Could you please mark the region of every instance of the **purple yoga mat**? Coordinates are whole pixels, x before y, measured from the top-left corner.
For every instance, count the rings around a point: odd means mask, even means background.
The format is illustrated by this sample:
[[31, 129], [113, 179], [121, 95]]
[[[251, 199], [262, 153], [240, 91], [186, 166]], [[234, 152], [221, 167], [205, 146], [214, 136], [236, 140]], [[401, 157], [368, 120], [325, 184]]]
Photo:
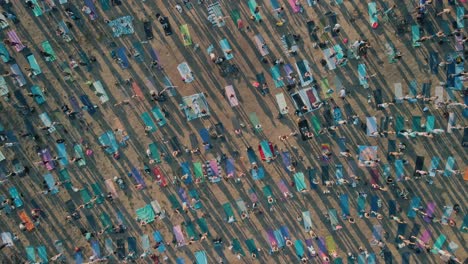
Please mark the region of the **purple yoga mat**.
[[432, 216], [435, 210], [436, 204], [433, 202], [431, 202], [427, 204], [426, 214], [429, 215], [424, 217], [424, 221], [428, 223], [432, 221], [428, 216]]
[[173, 227], [173, 232], [175, 236], [177, 243], [178, 241], [179, 246], [182, 246], [186, 244], [184, 236], [182, 232], [181, 227], [182, 226], [178, 225]]
[[326, 248], [325, 239], [322, 237], [320, 237], [318, 241], [317, 239], [318, 248], [320, 253], [320, 255], [324, 254], [328, 255], [328, 252]]

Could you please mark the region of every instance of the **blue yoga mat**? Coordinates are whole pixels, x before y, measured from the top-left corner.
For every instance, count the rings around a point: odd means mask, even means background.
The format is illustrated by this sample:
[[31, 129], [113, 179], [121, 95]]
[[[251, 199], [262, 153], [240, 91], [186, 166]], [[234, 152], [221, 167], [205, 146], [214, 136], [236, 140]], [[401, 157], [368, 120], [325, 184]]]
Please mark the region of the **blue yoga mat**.
[[338, 124], [338, 122], [343, 120], [342, 115], [341, 109], [339, 107], [335, 107], [333, 110], [334, 120], [335, 120], [335, 124]]
[[84, 0], [85, 6], [86, 4], [87, 8], [88, 6], [97, 18], [97, 11], [95, 6], [93, 0]]
[[418, 208], [421, 200], [419, 197], [413, 197], [410, 203], [408, 210], [407, 216], [410, 218], [415, 218], [417, 214], [417, 212], [412, 208]]
[[378, 196], [374, 195], [371, 198], [370, 204], [371, 210], [371, 211], [378, 212], [379, 208], [378, 204], [379, 198]]
[[65, 166], [69, 165], [68, 155], [66, 151], [66, 147], [64, 143], [58, 143], [56, 144], [58, 157], [60, 158], [59, 162], [61, 166]]
[[94, 115], [92, 114], [96, 113], [96, 108], [95, 108], [93, 103], [92, 103], [87, 95], [81, 95], [80, 98], [81, 102], [84, 104], [86, 109], [90, 115]]
[[[232, 50], [230, 45], [227, 39], [223, 38], [225, 39], [220, 40], [220, 45], [224, 53], [224, 55], [226, 58], [226, 60], [230, 60], [234, 58], [234, 55], [232, 54]], [[230, 50], [230, 52], [225, 52], [228, 50]]]
[[445, 167], [444, 174], [442, 174], [446, 177], [448, 177], [452, 175], [453, 174], [452, 171], [455, 164], [455, 160], [452, 156], [448, 157]]
[[263, 167], [258, 167], [258, 169], [253, 169], [251, 170], [252, 176], [254, 180], [260, 180], [264, 178], [265, 176], [265, 172]]
[[121, 64], [120, 64], [123, 69], [125, 69], [129, 67], [129, 62], [126, 54], [126, 50], [125, 47], [120, 47], [122, 48], [117, 49], [116, 54], [121, 60]]
[[189, 162], [184, 162], [180, 164], [182, 165], [181, 166], [183, 175], [187, 175], [188, 176], [186, 180], [184, 182], [187, 184], [189, 184], [193, 182], [191, 170], [190, 172], [190, 166]]
[[95, 256], [99, 258], [101, 257], [101, 253], [99, 243], [97, 240], [92, 240], [91, 243], [92, 250], [94, 254], [95, 255], [97, 255]]
[[131, 171], [132, 176], [134, 177], [137, 183], [143, 185], [141, 186], [146, 187], [146, 185], [144, 179], [143, 179], [141, 174], [137, 168], [133, 167]]
[[347, 194], [344, 194], [340, 195], [340, 204], [342, 211], [343, 215], [348, 216], [350, 215], [349, 205], [348, 196]]
[[203, 143], [207, 144], [211, 144], [211, 141], [209, 133], [207, 129], [206, 128], [202, 128], [204, 129], [199, 130], [200, 137], [202, 138], [203, 142]]
[[398, 180], [402, 180], [404, 176], [404, 165], [402, 160], [395, 160], [395, 172]]
[[430, 62], [430, 67], [432, 74], [438, 74], [439, 62], [438, 53], [433, 51], [431, 52], [430, 53], [430, 57], [429, 64]]

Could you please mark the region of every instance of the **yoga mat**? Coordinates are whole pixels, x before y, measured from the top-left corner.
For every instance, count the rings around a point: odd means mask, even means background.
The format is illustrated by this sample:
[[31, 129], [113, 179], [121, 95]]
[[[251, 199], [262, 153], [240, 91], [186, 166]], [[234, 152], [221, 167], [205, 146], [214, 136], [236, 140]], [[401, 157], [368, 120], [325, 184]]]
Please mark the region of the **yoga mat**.
[[375, 28], [378, 26], [378, 16], [376, 4], [375, 2], [372, 2], [368, 3], [368, 6], [369, 20], [372, 27]]
[[358, 65], [358, 69], [359, 79], [360, 85], [367, 89], [368, 87], [369, 89], [369, 85], [367, 81], [367, 77], [366, 68], [364, 64], [360, 64]]
[[225, 56], [226, 60], [230, 60], [234, 58], [234, 55], [232, 53], [232, 49], [227, 39], [225, 38], [221, 40], [219, 42]]
[[414, 210], [412, 209], [414, 208], [418, 209], [419, 205], [421, 201], [422, 200], [418, 197], [413, 197], [411, 201], [408, 209], [408, 213], [407, 214], [408, 218], [415, 218], [417, 214], [418, 213]]
[[372, 232], [373, 236], [374, 239], [379, 241], [382, 240], [383, 227], [380, 225], [374, 225], [373, 228]]
[[457, 6], [456, 9], [456, 18], [457, 26], [459, 29], [464, 28], [464, 20], [465, 8], [462, 6]]
[[401, 83], [394, 83], [395, 102], [399, 104], [404, 102], [403, 97], [402, 87]]
[[440, 159], [441, 158], [433, 156], [431, 160], [431, 164], [429, 168], [429, 176], [435, 177], [436, 175], [436, 170], [437, 170], [439, 166]]
[[303, 211], [302, 214], [303, 221], [303, 225], [306, 231], [312, 230], [314, 227], [311, 218], [310, 212], [308, 211]]
[[412, 96], [417, 96], [418, 92], [418, 87], [417, 80], [412, 80], [409, 85], [410, 92]]
[[420, 36], [420, 29], [418, 25], [412, 25], [411, 27], [412, 33], [412, 37], [413, 47], [419, 47], [421, 46], [421, 42], [419, 42]]
[[424, 156], [417, 156], [416, 158], [415, 165], [415, 169], [413, 175], [414, 176], [418, 175], [417, 174], [416, 171], [418, 170], [422, 170], [424, 162]]
[[350, 214], [349, 206], [348, 195], [346, 194], [341, 194], [340, 197], [340, 206], [342, 210], [342, 214], [345, 216], [349, 216]]
[[322, 181], [322, 185], [325, 185], [325, 182], [328, 181], [329, 181], [329, 166], [327, 165], [325, 166], [321, 166], [322, 174], [321, 173], [322, 177], [321, 175]]
[[434, 130], [435, 122], [435, 117], [431, 115], [426, 117], [426, 125], [425, 123], [426, 128], [426, 132], [432, 132]]
[[405, 223], [398, 223], [397, 230], [395, 237], [395, 243], [401, 243], [401, 239], [397, 236], [402, 235], [404, 236], [407, 226], [407, 224]]
[[446, 177], [452, 176], [453, 172], [453, 169], [455, 164], [455, 160], [452, 156], [448, 157], [445, 167], [443, 175]]
[[377, 126], [377, 122], [376, 117], [372, 116], [373, 117], [366, 117], [366, 123], [367, 127], [366, 132], [367, 136], [376, 136], [372, 133], [378, 132]]
[[433, 245], [433, 247], [431, 251], [432, 253], [437, 254], [439, 250], [443, 249], [442, 248], [442, 247], [446, 241], [446, 236], [442, 234], [436, 239], [436, 240]]
[[427, 203], [426, 213], [428, 215], [423, 217], [425, 218], [423, 218], [426, 223], [430, 223], [432, 220], [431, 218], [435, 210], [436, 205], [435, 202], [431, 202]]
[[438, 74], [439, 62], [438, 53], [433, 51], [432, 50], [429, 54], [429, 64], [431, 71], [432, 74]]
[[36, 76], [42, 73], [42, 71], [36, 59], [32, 53], [31, 55], [27, 56], [27, 59], [30, 66], [33, 71], [33, 75]]

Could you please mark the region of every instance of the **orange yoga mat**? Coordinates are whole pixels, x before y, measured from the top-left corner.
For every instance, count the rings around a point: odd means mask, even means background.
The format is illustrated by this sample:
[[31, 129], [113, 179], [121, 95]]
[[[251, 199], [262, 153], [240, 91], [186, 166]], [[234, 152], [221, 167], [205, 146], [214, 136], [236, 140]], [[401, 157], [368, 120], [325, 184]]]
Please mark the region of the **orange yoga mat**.
[[133, 81], [132, 84], [132, 88], [135, 95], [141, 100], [144, 98], [144, 95], [140, 87], [137, 83], [138, 82]]
[[19, 212], [19, 216], [23, 223], [24, 221], [26, 228], [26, 230], [31, 231], [35, 228], [34, 224], [31, 219], [26, 213], [23, 209], [22, 211]]
[[468, 181], [468, 167], [466, 167], [465, 170], [463, 179], [466, 181]]

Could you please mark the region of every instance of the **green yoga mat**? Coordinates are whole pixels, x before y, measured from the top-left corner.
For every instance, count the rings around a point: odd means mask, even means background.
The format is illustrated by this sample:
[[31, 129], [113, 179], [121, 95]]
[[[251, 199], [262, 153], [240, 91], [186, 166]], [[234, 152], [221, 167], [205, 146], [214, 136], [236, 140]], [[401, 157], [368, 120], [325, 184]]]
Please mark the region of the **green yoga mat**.
[[314, 130], [315, 135], [318, 136], [321, 129], [321, 124], [317, 116], [312, 116], [311, 119], [312, 126]]
[[404, 130], [405, 125], [405, 121], [404, 117], [400, 116], [397, 116], [396, 118], [395, 129], [396, 131], [395, 132], [397, 133], [402, 130]]
[[34, 98], [37, 104], [40, 105], [45, 103], [46, 102], [45, 97], [42, 91], [38, 86], [35, 85], [31, 87], [31, 92], [34, 96]]
[[156, 143], [152, 143], [150, 144], [149, 145], [149, 149], [151, 153], [149, 157], [157, 163], [161, 163], [161, 158], [160, 153], [158, 147]]
[[146, 222], [146, 223], [150, 223], [154, 221], [155, 215], [154, 211], [151, 205], [149, 204], [148, 204], [143, 207], [136, 210], [136, 214], [139, 219]]
[[108, 0], [100, 0], [101, 7], [103, 11], [107, 11], [110, 10], [110, 1]]
[[412, 127], [413, 131], [421, 132], [421, 117], [419, 116], [413, 116], [412, 119]]
[[236, 10], [232, 10], [230, 14], [231, 14], [231, 17], [235, 24], [237, 25], [238, 21], [242, 18], [240, 18], [240, 14], [239, 10], [235, 9]]
[[204, 177], [203, 173], [202, 164], [199, 162], [195, 162], [194, 164], [193, 162], [194, 170], [195, 178], [200, 180], [199, 181], [200, 183], [204, 181]]
[[249, 8], [251, 12], [252, 16], [254, 16], [257, 22], [263, 19], [262, 18], [262, 17], [259, 12], [257, 13], [255, 13], [255, 9], [258, 5], [255, 0], [249, 0], [248, 3]]
[[426, 132], [432, 132], [434, 130], [435, 122], [435, 117], [431, 115], [432, 116], [427, 116], [426, 121]]
[[147, 112], [145, 112], [141, 114], [141, 117], [146, 127], [150, 127], [152, 128], [148, 131], [151, 133], [152, 133], [156, 132], [157, 128], [156, 124], [153, 121], [149, 113]]
[[294, 174], [294, 179], [297, 191], [301, 192], [307, 189], [306, 186], [304, 174], [301, 172], [297, 172], [299, 173]]
[[163, 113], [159, 107], [155, 107], [151, 110], [153, 114], [153, 115], [157, 121], [159, 126], [164, 126], [167, 122], [165, 117]]
[[187, 24], [185, 24], [180, 26], [180, 30], [182, 35], [184, 46], [188, 46], [192, 45], [192, 40]]
[[177, 201], [177, 197], [173, 194], [170, 194], [172, 195], [169, 195], [168, 200], [170, 201], [171, 205], [174, 210], [182, 208], [181, 207], [181, 206], [178, 200]]
[[104, 197], [102, 192], [98, 184], [96, 183], [92, 183], [94, 184], [91, 184], [92, 189], [95, 196], [97, 196], [96, 203], [98, 204], [102, 204], [104, 201]]
[[72, 185], [71, 181], [70, 176], [67, 169], [63, 169], [59, 171], [59, 179], [62, 183], [63, 186], [68, 190], [72, 190]]
[[227, 221], [228, 220], [232, 217], [233, 219], [234, 217], [234, 215], [233, 210], [230, 204], [231, 203], [225, 203], [224, 205], [223, 203], [223, 208], [226, 214]]
[[[331, 92], [327, 92], [330, 88], [329, 82], [327, 77], [321, 79], [321, 83], [322, 89], [321, 89], [324, 94], [324, 97], [327, 99], [332, 97], [333, 93]], [[339, 90], [338, 88], [337, 91]]]
[[436, 239], [436, 241], [434, 243], [433, 247], [431, 251], [431, 252], [435, 254], [439, 252], [438, 251], [440, 248], [441, 250], [443, 245], [446, 241], [446, 236], [442, 234]]
[[34, 247], [30, 246], [28, 246], [27, 248], [26, 246], [26, 250], [27, 260], [33, 263], [36, 263], [36, 256]]
[[78, 162], [77, 160], [77, 162], [80, 167], [86, 165], [86, 162], [83, 150], [81, 145], [79, 144], [75, 144], [74, 147], [74, 149], [76, 157], [81, 158]]
[[92, 199], [90, 194], [87, 188], [82, 188], [84, 189], [80, 190], [80, 194], [83, 201], [83, 204], [85, 204], [85, 207], [88, 208], [92, 208], [94, 204], [90, 203], [91, 199]]
[[368, 2], [368, 6], [369, 20], [371, 25], [373, 25], [378, 22], [378, 15], [376, 7], [376, 3], [374, 2], [370, 2], [369, 4]]
[[262, 131], [262, 128], [259, 121], [257, 116], [255, 112], [253, 112], [249, 114], [249, 118], [254, 128], [257, 132]]
[[209, 231], [208, 226], [206, 220], [207, 219], [202, 218], [198, 218], [197, 221], [198, 226], [200, 227], [200, 231], [203, 233], [205, 233], [209, 234]]
[[36, 59], [32, 53], [31, 55], [27, 56], [27, 59], [30, 66], [33, 71], [34, 76], [35, 75], [38, 75], [42, 73], [42, 71]]
[[246, 244], [248, 249], [251, 254], [258, 254], [258, 249], [255, 243], [254, 239], [249, 239], [245, 241]]
[[196, 190], [194, 189], [190, 190], [189, 189], [189, 194], [191, 198], [197, 200], [197, 201], [192, 204], [193, 208], [197, 210], [202, 208], [203, 207], [201, 202], [200, 199], [200, 198]]
[[240, 254], [241, 256], [245, 256], [245, 254], [244, 250], [243, 250], [239, 240], [237, 239], [233, 239], [232, 242], [232, 250], [234, 254]]
[[41, 43], [41, 45], [45, 52], [51, 55], [50, 57], [46, 57], [46, 61], [52, 62], [56, 60], [57, 58], [57, 57], [49, 41], [45, 41]]
[[33, 4], [34, 2], [34, 7], [33, 12], [36, 17], [41, 16], [43, 14], [42, 10], [39, 5], [37, 1], [38, 0], [31, 0], [32, 2]]
[[41, 261], [41, 263], [48, 263], [48, 259], [49, 261], [47, 254], [46, 247], [44, 246], [38, 246], [37, 248], [37, 252], [39, 257]]
[[104, 212], [105, 213], [101, 213], [100, 217], [101, 223], [103, 227], [106, 231], [107, 232], [111, 230], [112, 224], [111, 220], [108, 214]]
[[419, 42], [420, 36], [420, 29], [418, 25], [412, 25], [411, 29], [412, 31], [412, 39], [413, 47], [419, 47], [421, 46], [421, 42]]
[[192, 222], [185, 222], [185, 226], [187, 234], [189, 238], [194, 240], [196, 241], [198, 240], [198, 236], [194, 226]]

